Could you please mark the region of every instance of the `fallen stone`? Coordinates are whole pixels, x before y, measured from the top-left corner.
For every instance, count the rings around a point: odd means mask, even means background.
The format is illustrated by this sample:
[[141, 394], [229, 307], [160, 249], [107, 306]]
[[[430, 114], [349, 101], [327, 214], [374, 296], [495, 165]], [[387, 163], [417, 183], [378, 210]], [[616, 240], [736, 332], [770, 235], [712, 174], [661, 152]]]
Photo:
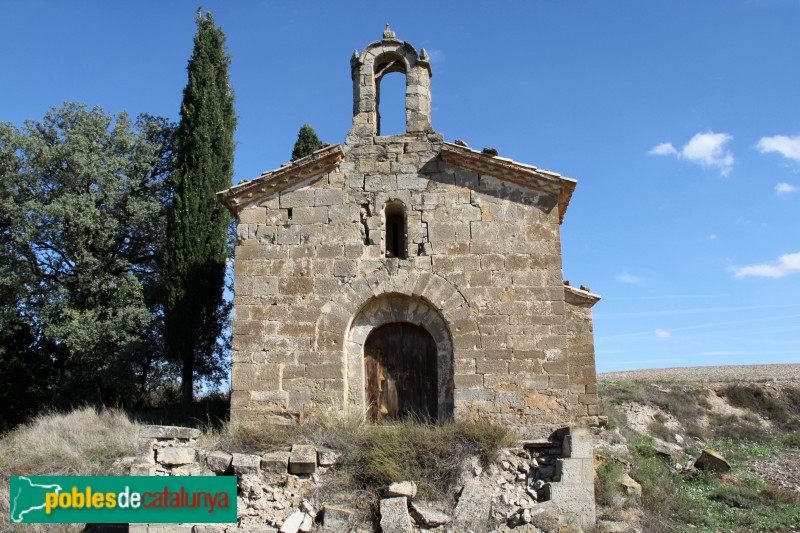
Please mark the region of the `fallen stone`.
[[298, 530], [302, 533], [310, 533], [313, 529], [313, 517], [308, 514], [304, 514], [302, 522]]
[[331, 449], [325, 448], [321, 448], [317, 450], [318, 460], [318, 465], [324, 467], [328, 467], [334, 465], [338, 459], [340, 454], [336, 451]]
[[151, 463], [139, 463], [131, 466], [129, 476], [156, 476], [156, 465]]
[[717, 451], [710, 449], [704, 449], [694, 462], [694, 467], [701, 470], [723, 473], [730, 471], [731, 467], [727, 460]]
[[658, 440], [653, 443], [653, 448], [656, 455], [671, 462], [674, 456], [682, 454], [681, 448], [678, 446], [673, 444]]
[[257, 475], [249, 474], [245, 474], [237, 476], [237, 482], [240, 495], [247, 500], [255, 500], [260, 499], [263, 495], [263, 485], [260, 479]]
[[543, 511], [543, 512], [532, 514], [530, 524], [542, 531], [559, 531], [560, 520], [557, 515], [549, 511]]
[[289, 473], [296, 474], [312, 474], [316, 471], [317, 461], [317, 453], [315, 447], [310, 445], [293, 445], [289, 460]]
[[353, 516], [352, 512], [346, 509], [326, 505], [324, 506], [323, 519], [323, 523], [320, 529], [320, 533], [340, 533], [349, 530]]
[[430, 528], [437, 527], [449, 523], [451, 519], [449, 515], [424, 505], [414, 502], [411, 503], [411, 508], [414, 513], [418, 523]]
[[412, 525], [408, 510], [407, 497], [393, 497], [380, 500], [380, 513], [381, 517], [380, 522], [381, 529], [383, 533], [412, 533]]
[[417, 490], [417, 485], [412, 481], [401, 481], [403, 482], [392, 483], [388, 488], [386, 492], [388, 497], [399, 496], [407, 497], [410, 500], [416, 496]]
[[298, 533], [302, 524], [306, 514], [299, 510], [296, 510], [293, 514], [288, 517], [283, 523], [280, 528], [280, 533]]
[[195, 459], [195, 449], [187, 447], [166, 447], [157, 449], [157, 461], [162, 464], [171, 466], [176, 465], [183, 465], [193, 463]]
[[197, 439], [201, 434], [200, 430], [192, 428], [173, 426], [142, 426], [139, 431], [139, 437], [147, 439]]
[[231, 454], [221, 450], [217, 450], [209, 454], [206, 458], [206, 464], [210, 470], [216, 473], [221, 474], [225, 473], [230, 466], [233, 458]]
[[262, 471], [271, 473], [284, 474], [288, 471], [288, 467], [290, 452], [286, 451], [275, 451], [264, 454], [261, 458], [260, 467]]
[[248, 474], [257, 475], [260, 467], [261, 457], [257, 455], [237, 453], [232, 453], [232, 464], [234, 472], [237, 476]]
[[309, 500], [303, 500], [300, 506], [300, 509], [307, 514], [313, 516], [316, 514], [314, 507], [307, 501]]
[[642, 488], [640, 484], [630, 477], [627, 473], [623, 473], [622, 477], [620, 479], [620, 484], [622, 487], [624, 493], [629, 496], [637, 497], [641, 497], [642, 493]]
[[463, 489], [459, 500], [454, 511], [453, 524], [456, 530], [464, 530], [471, 529], [475, 531], [481, 531], [488, 530], [487, 525], [490, 516], [491, 496], [492, 496], [491, 487], [485, 486], [481, 483], [480, 479], [473, 479], [466, 483]]
[[211, 523], [207, 524], [198, 524], [193, 526], [192, 533], [224, 533], [229, 526], [230, 528], [230, 524], [218, 524]]

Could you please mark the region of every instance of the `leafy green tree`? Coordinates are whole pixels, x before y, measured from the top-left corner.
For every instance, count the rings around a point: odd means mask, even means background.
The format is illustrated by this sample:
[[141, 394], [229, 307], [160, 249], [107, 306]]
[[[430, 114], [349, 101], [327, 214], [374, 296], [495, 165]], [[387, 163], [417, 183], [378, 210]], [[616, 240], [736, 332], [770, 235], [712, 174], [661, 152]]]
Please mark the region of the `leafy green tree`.
[[296, 160], [309, 155], [315, 151], [323, 147], [323, 143], [318, 138], [313, 128], [309, 124], [305, 124], [300, 129], [297, 140], [294, 146], [292, 154], [292, 161]]
[[[41, 122], [27, 121], [22, 129], [0, 122], [0, 368], [0, 416], [9, 424], [36, 411], [36, 400], [60, 408], [79, 403], [134, 403], [142, 400], [160, 363], [159, 327], [160, 303], [157, 257], [163, 243], [167, 200], [170, 195], [168, 176], [174, 164], [172, 148], [173, 126], [163, 119], [142, 115], [133, 124], [124, 113], [114, 116], [74, 103], [50, 110]], [[29, 405], [18, 412], [20, 403]]]
[[232, 183], [235, 126], [234, 96], [229, 83], [228, 68], [231, 60], [225, 48], [225, 35], [215, 24], [211, 13], [199, 11], [196, 19], [197, 27], [193, 52], [188, 65], [188, 83], [184, 90], [180, 114], [181, 118], [176, 137], [177, 165], [174, 177], [174, 196], [167, 227], [167, 243], [164, 256], [165, 296], [165, 338], [167, 354], [179, 363], [182, 369], [182, 397], [185, 407], [192, 405], [195, 376], [218, 380], [225, 369], [221, 356], [222, 346], [220, 339], [229, 315], [229, 306], [223, 298], [231, 216], [215, 195], [217, 191], [230, 187]]

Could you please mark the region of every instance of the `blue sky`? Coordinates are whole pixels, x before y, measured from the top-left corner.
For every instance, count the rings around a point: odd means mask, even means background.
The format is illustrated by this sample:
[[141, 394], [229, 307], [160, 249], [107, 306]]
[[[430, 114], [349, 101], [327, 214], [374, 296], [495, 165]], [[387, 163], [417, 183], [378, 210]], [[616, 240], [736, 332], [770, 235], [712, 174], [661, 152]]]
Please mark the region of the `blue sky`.
[[[238, 117], [235, 180], [249, 179], [288, 160], [300, 125], [310, 123], [325, 142], [342, 142], [351, 122], [352, 98], [349, 59], [354, 50], [380, 38], [385, 23], [417, 48], [425, 47], [432, 59], [433, 126], [449, 140], [462, 139], [475, 148], [496, 147], [502, 156], [555, 171], [579, 181], [562, 229], [565, 280], [588, 285], [604, 299], [594, 308], [598, 371], [696, 365], [800, 362], [800, 68], [800, 2], [793, 0], [662, 2], [639, 0], [606, 2], [203, 2], [227, 34]], [[48, 0], [5, 0], [0, 21], [0, 72], [0, 120], [41, 119], [48, 108], [72, 100], [111, 111], [145, 112], [177, 119], [194, 32], [195, 2], [71, 2]], [[386, 122], [397, 124], [402, 102], [398, 80], [386, 78], [382, 109]]]

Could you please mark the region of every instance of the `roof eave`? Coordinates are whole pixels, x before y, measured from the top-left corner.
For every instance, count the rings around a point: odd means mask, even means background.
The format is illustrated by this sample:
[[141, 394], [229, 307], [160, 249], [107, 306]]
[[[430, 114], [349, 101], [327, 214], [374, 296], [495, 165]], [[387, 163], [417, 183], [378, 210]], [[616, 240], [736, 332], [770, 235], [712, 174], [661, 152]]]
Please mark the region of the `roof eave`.
[[602, 297], [598, 294], [592, 293], [586, 290], [573, 287], [569, 285], [564, 285], [565, 295], [565, 299], [569, 302], [587, 305], [590, 307], [594, 306]]
[[310, 155], [292, 162], [272, 171], [268, 171], [249, 181], [244, 181], [230, 188], [216, 193], [217, 198], [225, 205], [234, 216], [238, 216], [240, 210], [256, 201], [280, 192], [302, 182], [330, 171], [337, 167], [344, 157], [344, 152], [340, 143], [319, 149]]
[[442, 144], [441, 155], [444, 161], [481, 174], [485, 174], [526, 187], [536, 189], [551, 195], [556, 199], [559, 209], [559, 223], [562, 223], [577, 181], [559, 174], [532, 166], [519, 163], [510, 159], [499, 157], [484, 153], [462, 146], [446, 142]]

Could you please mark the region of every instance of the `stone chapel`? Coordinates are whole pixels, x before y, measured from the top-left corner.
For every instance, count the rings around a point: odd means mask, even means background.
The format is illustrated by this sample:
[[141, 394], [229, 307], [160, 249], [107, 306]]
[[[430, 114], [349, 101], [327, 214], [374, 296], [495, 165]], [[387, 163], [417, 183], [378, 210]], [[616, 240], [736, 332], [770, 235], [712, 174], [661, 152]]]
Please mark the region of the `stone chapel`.
[[[367, 411], [373, 420], [414, 416], [433, 421], [483, 418], [514, 426], [596, 423], [598, 408], [591, 308], [601, 298], [584, 287], [574, 288], [563, 280], [560, 229], [577, 181], [552, 172], [505, 158], [492, 149], [473, 150], [461, 142], [446, 142], [431, 124], [431, 66], [428, 54], [401, 40], [387, 27], [382, 39], [352, 55], [353, 121], [344, 143], [324, 147], [312, 154], [217, 194], [238, 221], [235, 255], [231, 418], [237, 420], [293, 421], [316, 409], [355, 408]], [[381, 79], [394, 71], [406, 75], [406, 134], [381, 136], [379, 107]]]

